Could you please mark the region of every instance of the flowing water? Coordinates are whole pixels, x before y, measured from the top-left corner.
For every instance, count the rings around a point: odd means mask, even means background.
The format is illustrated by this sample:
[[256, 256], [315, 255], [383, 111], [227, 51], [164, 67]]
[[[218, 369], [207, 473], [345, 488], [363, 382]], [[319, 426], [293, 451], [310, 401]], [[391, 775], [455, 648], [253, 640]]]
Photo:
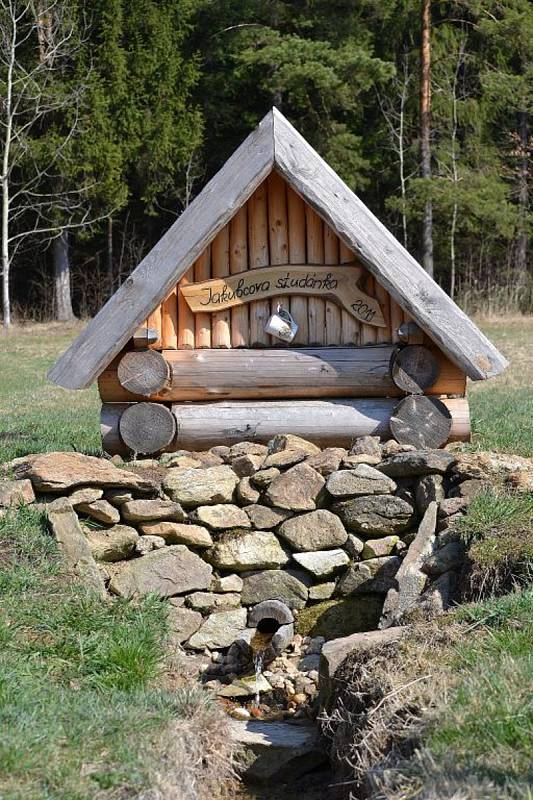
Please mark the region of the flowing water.
[[255, 680], [255, 684], [256, 690], [254, 703], [258, 709], [260, 703], [260, 699], [259, 680], [261, 676], [264, 664], [264, 651], [259, 651], [254, 654]]

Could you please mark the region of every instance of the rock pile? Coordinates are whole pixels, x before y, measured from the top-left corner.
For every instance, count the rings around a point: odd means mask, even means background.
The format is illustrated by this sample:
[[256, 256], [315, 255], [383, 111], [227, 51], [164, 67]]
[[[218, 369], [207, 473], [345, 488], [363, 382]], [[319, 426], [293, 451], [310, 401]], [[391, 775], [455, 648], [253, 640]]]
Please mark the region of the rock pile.
[[[312, 628], [319, 629], [322, 609], [330, 613], [333, 605], [350, 599], [361, 607], [379, 597], [384, 613], [365, 629], [398, 624], [416, 608], [435, 613], [447, 607], [462, 553], [451, 523], [464, 512], [471, 498], [483, 485], [483, 475], [458, 455], [444, 450], [419, 451], [371, 436], [357, 440], [350, 451], [336, 448], [321, 449], [295, 435], [276, 436], [266, 446], [249, 441], [200, 453], [180, 452], [124, 466], [76, 453], [47, 453], [18, 459], [9, 466], [16, 479], [0, 481], [0, 507], [37, 502], [47, 511], [52, 529], [78, 573], [110, 594], [129, 597], [152, 593], [169, 599], [169, 619], [175, 641], [189, 650], [213, 653], [218, 680], [230, 685], [242, 664], [232, 646], [239, 637], [250, 641], [256, 629], [255, 608], [268, 601], [279, 601], [292, 617], [278, 635], [279, 646], [272, 649], [271, 659], [278, 658], [311, 606]], [[327, 639], [340, 635], [334, 630], [324, 630]], [[302, 670], [305, 678], [316, 669]]]

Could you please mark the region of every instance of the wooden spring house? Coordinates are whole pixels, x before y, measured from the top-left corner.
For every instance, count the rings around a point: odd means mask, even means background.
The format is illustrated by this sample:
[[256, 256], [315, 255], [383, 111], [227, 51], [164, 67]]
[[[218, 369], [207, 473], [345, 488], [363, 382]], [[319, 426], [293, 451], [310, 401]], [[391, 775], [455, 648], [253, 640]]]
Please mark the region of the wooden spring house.
[[[466, 379], [484, 380], [500, 373], [508, 363], [490, 342], [277, 110], [272, 109], [50, 370], [48, 378], [66, 388], [84, 389], [97, 379], [102, 403], [103, 450], [110, 453], [197, 449], [244, 440], [266, 441], [277, 433], [294, 432], [323, 446], [348, 446], [358, 435], [377, 434], [425, 446], [440, 446], [449, 440], [467, 440], [470, 432]], [[299, 328], [292, 342], [282, 341], [264, 330], [277, 310], [288, 311]]]

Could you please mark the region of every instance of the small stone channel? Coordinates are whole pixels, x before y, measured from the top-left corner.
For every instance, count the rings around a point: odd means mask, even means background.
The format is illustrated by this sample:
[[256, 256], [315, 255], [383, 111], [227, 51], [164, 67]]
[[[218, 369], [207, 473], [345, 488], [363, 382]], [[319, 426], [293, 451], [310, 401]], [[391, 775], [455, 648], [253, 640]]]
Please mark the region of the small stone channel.
[[[129, 464], [70, 453], [47, 453], [19, 459], [8, 466], [17, 480], [1, 482], [0, 505], [23, 502], [40, 504], [72, 570], [100, 592], [128, 598], [155, 592], [168, 604], [172, 643], [205, 687], [213, 691], [232, 719], [233, 732], [252, 755], [248, 772], [262, 783], [291, 779], [323, 764], [324, 756], [313, 722], [318, 712], [323, 680], [331, 679], [334, 659], [324, 658], [324, 648], [351, 635], [405, 624], [413, 613], [434, 616], [450, 606], [464, 552], [451, 523], [464, 513], [472, 496], [484, 486], [486, 477], [470, 458], [449, 450], [417, 451], [406, 445], [364, 436], [350, 448], [320, 448], [289, 433], [264, 444], [245, 442], [200, 453], [178, 452]], [[271, 756], [262, 762], [257, 754], [268, 751]]]

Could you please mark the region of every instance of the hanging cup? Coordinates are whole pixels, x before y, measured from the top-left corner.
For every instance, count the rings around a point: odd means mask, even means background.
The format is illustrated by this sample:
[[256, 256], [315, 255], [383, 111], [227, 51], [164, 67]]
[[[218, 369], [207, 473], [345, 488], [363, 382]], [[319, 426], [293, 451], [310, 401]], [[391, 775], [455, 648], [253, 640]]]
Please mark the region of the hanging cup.
[[268, 334], [288, 343], [292, 342], [298, 330], [298, 326], [289, 312], [280, 305], [278, 305], [276, 313], [272, 314], [265, 325], [264, 329]]

